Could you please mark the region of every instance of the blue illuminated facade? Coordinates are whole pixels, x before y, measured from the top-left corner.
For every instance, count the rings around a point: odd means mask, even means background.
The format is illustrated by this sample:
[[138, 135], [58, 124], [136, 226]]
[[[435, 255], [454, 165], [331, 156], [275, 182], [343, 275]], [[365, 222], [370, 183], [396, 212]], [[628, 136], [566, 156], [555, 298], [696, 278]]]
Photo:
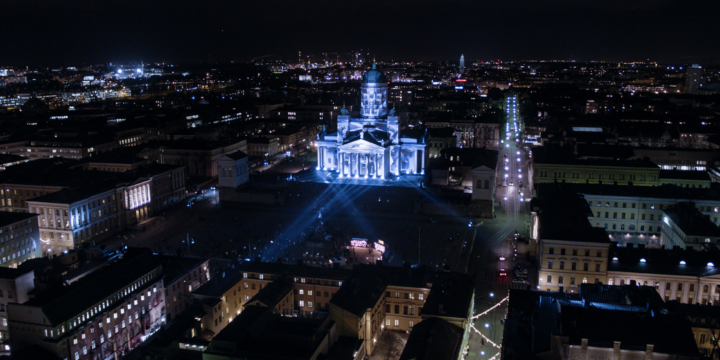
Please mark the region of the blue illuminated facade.
[[398, 119], [393, 109], [388, 112], [387, 105], [388, 80], [373, 64], [373, 68], [364, 74], [361, 86], [361, 103], [360, 118], [351, 118], [348, 110], [343, 108], [338, 118], [337, 132], [328, 134], [323, 131], [318, 136], [317, 145], [318, 149], [317, 170], [336, 172], [339, 178], [348, 178], [385, 179], [391, 176], [398, 176], [412, 174], [424, 174], [425, 164], [425, 135], [400, 134]]

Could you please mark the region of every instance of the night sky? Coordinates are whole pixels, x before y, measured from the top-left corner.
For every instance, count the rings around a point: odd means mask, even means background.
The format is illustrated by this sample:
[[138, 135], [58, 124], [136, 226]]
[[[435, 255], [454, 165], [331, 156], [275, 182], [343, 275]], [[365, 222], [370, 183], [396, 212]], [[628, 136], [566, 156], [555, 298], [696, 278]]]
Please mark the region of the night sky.
[[456, 60], [464, 52], [467, 61], [493, 59], [651, 60], [666, 62], [711, 64], [720, 62], [720, 1], [712, 0], [493, 0], [435, 1], [357, 0], [353, 1], [245, 0], [146, 0], [142, 1], [80, 0], [57, 1], [24, 0], [3, 2], [0, 9], [0, 66], [77, 66], [102, 62], [145, 61], [192, 62], [247, 61], [257, 56], [270, 55], [274, 59], [296, 59], [299, 49], [305, 54], [368, 49], [380, 60]]

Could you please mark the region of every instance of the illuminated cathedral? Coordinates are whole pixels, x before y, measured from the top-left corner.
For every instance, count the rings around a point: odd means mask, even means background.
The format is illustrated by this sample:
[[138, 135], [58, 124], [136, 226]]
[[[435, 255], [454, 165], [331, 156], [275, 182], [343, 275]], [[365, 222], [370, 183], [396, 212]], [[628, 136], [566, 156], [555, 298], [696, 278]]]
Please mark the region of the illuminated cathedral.
[[318, 149], [317, 170], [336, 172], [339, 178], [356, 178], [385, 179], [389, 177], [413, 174], [424, 174], [425, 162], [425, 134], [401, 134], [394, 110], [387, 111], [388, 82], [386, 76], [374, 67], [363, 75], [361, 87], [361, 109], [359, 118], [353, 118], [344, 106], [337, 118], [337, 132], [328, 134], [323, 130], [318, 136], [317, 145]]

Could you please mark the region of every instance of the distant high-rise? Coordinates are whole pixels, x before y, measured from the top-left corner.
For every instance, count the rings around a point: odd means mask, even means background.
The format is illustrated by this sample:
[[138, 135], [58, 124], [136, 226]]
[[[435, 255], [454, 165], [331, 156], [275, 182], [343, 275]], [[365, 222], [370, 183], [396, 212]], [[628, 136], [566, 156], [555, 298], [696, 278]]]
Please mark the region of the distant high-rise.
[[702, 67], [696, 64], [692, 64], [687, 70], [686, 74], [685, 89], [685, 93], [690, 94], [696, 94], [697, 90], [701, 83], [701, 80], [703, 75], [703, 71]]
[[465, 67], [465, 63], [464, 54], [461, 54], [460, 63], [459, 69], [460, 73], [464, 73]]

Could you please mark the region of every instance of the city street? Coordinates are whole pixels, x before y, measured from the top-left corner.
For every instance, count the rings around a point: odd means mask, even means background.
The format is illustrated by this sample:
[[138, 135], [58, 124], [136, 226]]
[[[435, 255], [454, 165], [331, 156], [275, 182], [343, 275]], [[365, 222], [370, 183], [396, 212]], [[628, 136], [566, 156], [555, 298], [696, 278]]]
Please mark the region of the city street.
[[[517, 244], [514, 234], [527, 235], [529, 216], [528, 210], [531, 197], [531, 181], [528, 170], [529, 158], [528, 150], [524, 149], [522, 123], [518, 115], [519, 110], [515, 97], [508, 97], [506, 105], [506, 121], [502, 126], [502, 142], [499, 150], [496, 198], [496, 204], [500, 204], [497, 217], [490, 225], [484, 237], [479, 235], [471, 255], [474, 261], [470, 261], [468, 273], [476, 275], [476, 291], [475, 314], [480, 314], [491, 308], [507, 296], [513, 280], [513, 267], [519, 265], [528, 266], [522, 244]], [[479, 333], [471, 328], [469, 358], [488, 359], [500, 351], [487, 340], [498, 344], [502, 343], [502, 320], [505, 316], [506, 302], [475, 320], [474, 328], [487, 337], [484, 346]], [[515, 286], [524, 286], [519, 283]]]

